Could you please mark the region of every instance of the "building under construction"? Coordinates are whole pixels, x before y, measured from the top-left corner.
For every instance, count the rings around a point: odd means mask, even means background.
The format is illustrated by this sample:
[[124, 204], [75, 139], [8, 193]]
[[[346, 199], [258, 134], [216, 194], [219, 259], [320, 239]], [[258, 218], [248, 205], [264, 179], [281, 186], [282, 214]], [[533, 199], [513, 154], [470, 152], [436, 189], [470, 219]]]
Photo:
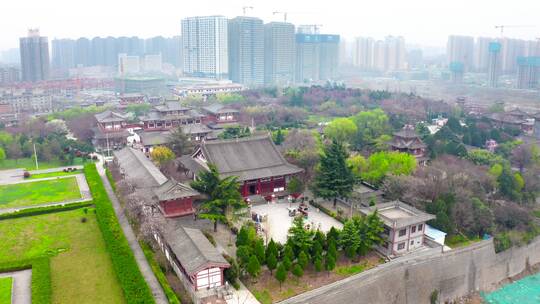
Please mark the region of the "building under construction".
[[498, 83], [498, 79], [500, 71], [500, 54], [501, 46], [500, 42], [489, 42], [489, 53], [487, 82], [489, 87], [497, 87]]
[[517, 88], [522, 89], [534, 89], [538, 88], [538, 75], [540, 67], [540, 57], [536, 56], [532, 56], [530, 57], [518, 57], [517, 62], [518, 67], [517, 78]]

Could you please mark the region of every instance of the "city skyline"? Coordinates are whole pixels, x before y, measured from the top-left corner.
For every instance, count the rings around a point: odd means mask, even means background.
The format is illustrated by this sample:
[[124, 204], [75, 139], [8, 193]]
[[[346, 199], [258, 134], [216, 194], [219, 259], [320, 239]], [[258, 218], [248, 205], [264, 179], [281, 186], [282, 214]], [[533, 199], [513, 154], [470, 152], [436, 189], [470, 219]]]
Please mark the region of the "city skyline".
[[[272, 11], [288, 11], [288, 22], [296, 24], [323, 24], [322, 33], [337, 33], [346, 39], [351, 39], [357, 36], [365, 36], [381, 38], [388, 35], [403, 36], [409, 43], [444, 48], [448, 35], [488, 36], [500, 37], [500, 32], [493, 27], [500, 24], [509, 25], [528, 25], [532, 27], [505, 28], [505, 36], [524, 39], [534, 39], [539, 36], [540, 24], [535, 15], [540, 8], [540, 3], [529, 0], [518, 0], [513, 2], [512, 9], [508, 9], [508, 4], [500, 1], [473, 3], [460, 0], [442, 4], [421, 0], [409, 1], [405, 3], [390, 0], [380, 1], [376, 3], [348, 3], [344, 1], [335, 1], [331, 3], [309, 3], [305, 1], [287, 2], [280, 0], [265, 3], [261, 1], [247, 1], [231, 0], [224, 4], [202, 1], [187, 4], [173, 3], [169, 1], [157, 0], [148, 5], [131, 5], [123, 0], [112, 3], [99, 0], [92, 5], [81, 10], [73, 3], [63, 0], [49, 1], [45, 3], [29, 0], [7, 3], [7, 7], [0, 14], [0, 27], [12, 29], [0, 37], [0, 50], [17, 47], [18, 38], [24, 35], [28, 28], [40, 28], [42, 33], [50, 39], [102, 36], [137, 36], [145, 38], [156, 36], [175, 36], [180, 34], [180, 20], [189, 16], [220, 14], [230, 18], [243, 15], [242, 6], [251, 6], [255, 9], [247, 9], [246, 15], [261, 18], [265, 23], [273, 21], [282, 21], [284, 17], [280, 14], [273, 15]], [[431, 30], [426, 33], [426, 25], [430, 25]], [[95, 22], [97, 16], [101, 22]]]

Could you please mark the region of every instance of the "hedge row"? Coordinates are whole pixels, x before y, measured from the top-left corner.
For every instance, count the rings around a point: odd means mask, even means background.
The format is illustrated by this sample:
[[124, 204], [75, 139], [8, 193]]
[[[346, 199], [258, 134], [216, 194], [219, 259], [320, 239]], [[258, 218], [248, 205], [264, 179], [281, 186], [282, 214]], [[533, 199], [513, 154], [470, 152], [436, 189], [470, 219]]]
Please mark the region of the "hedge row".
[[38, 257], [38, 258], [0, 263], [0, 272], [18, 271], [28, 269], [32, 269], [31, 284], [31, 292], [32, 304], [50, 304], [52, 292], [51, 279], [50, 265], [48, 257]]
[[60, 212], [73, 210], [85, 207], [93, 206], [93, 202], [89, 201], [90, 202], [81, 202], [61, 205], [42, 207], [29, 208], [9, 213], [4, 214], [0, 214], [0, 220], [4, 220], [17, 218], [29, 216], [41, 215], [46, 214]]
[[144, 242], [140, 242], [141, 247], [156, 277], [163, 289], [167, 297], [170, 304], [179, 304], [181, 303], [178, 297], [174, 291], [171, 287], [164, 273], [161, 268], [156, 261], [154, 257], [154, 254], [151, 248]]
[[87, 164], [84, 168], [85, 175], [91, 191], [96, 209], [98, 223], [106, 244], [107, 249], [111, 256], [114, 268], [123, 291], [127, 303], [155, 303], [152, 293], [141, 273], [136, 262], [135, 258], [119, 224], [113, 208], [96, 168], [95, 164]]
[[108, 168], [104, 169], [106, 170], [106, 175], [109, 182], [114, 192], [116, 193], [116, 185], [113, 177], [112, 174]]

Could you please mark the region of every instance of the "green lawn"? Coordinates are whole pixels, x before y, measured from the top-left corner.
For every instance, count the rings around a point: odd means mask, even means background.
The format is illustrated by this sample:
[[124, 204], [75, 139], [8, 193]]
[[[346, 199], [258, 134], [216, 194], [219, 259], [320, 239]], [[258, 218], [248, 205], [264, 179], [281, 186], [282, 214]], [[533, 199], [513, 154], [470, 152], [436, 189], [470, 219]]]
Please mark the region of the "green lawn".
[[[0, 262], [33, 258], [44, 255], [51, 256], [52, 303], [125, 303], [122, 291], [113, 268], [112, 261], [108, 253], [98, 225], [94, 209], [90, 208], [86, 215], [83, 209], [0, 221]], [[84, 224], [81, 220], [84, 216], [87, 220]]]
[[[33, 159], [29, 158], [23, 158], [17, 160], [11, 159], [7, 159], [0, 161], [0, 170], [12, 169], [19, 168], [23, 168], [29, 170], [36, 170], [35, 163]], [[58, 160], [50, 161], [51, 162], [46, 162], [38, 161], [39, 169], [47, 169], [68, 166], [83, 165], [83, 158], [75, 158], [74, 163], [75, 164], [67, 165]], [[86, 162], [90, 162], [92, 160], [86, 160]]]
[[36, 174], [32, 174], [29, 179], [38, 179], [52, 177], [64, 176], [77, 174], [81, 174], [84, 172], [81, 170], [75, 170], [77, 171], [70, 172], [66, 172], [62, 171], [45, 173]]
[[11, 300], [12, 284], [13, 281], [11, 277], [6, 277], [4, 278], [0, 278], [0, 304], [11, 304]]
[[7, 185], [0, 185], [0, 208], [7, 208], [29, 206], [44, 204], [54, 202], [59, 202], [81, 198], [80, 192], [75, 177], [40, 181]]

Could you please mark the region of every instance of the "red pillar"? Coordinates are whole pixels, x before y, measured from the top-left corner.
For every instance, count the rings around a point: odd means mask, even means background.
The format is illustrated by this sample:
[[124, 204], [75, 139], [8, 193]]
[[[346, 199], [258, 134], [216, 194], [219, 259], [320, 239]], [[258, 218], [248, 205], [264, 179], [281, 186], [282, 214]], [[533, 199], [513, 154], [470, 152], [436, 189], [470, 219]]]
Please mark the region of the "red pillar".
[[259, 178], [257, 181], [257, 194], [261, 194], [262, 189], [261, 188], [261, 181]]

